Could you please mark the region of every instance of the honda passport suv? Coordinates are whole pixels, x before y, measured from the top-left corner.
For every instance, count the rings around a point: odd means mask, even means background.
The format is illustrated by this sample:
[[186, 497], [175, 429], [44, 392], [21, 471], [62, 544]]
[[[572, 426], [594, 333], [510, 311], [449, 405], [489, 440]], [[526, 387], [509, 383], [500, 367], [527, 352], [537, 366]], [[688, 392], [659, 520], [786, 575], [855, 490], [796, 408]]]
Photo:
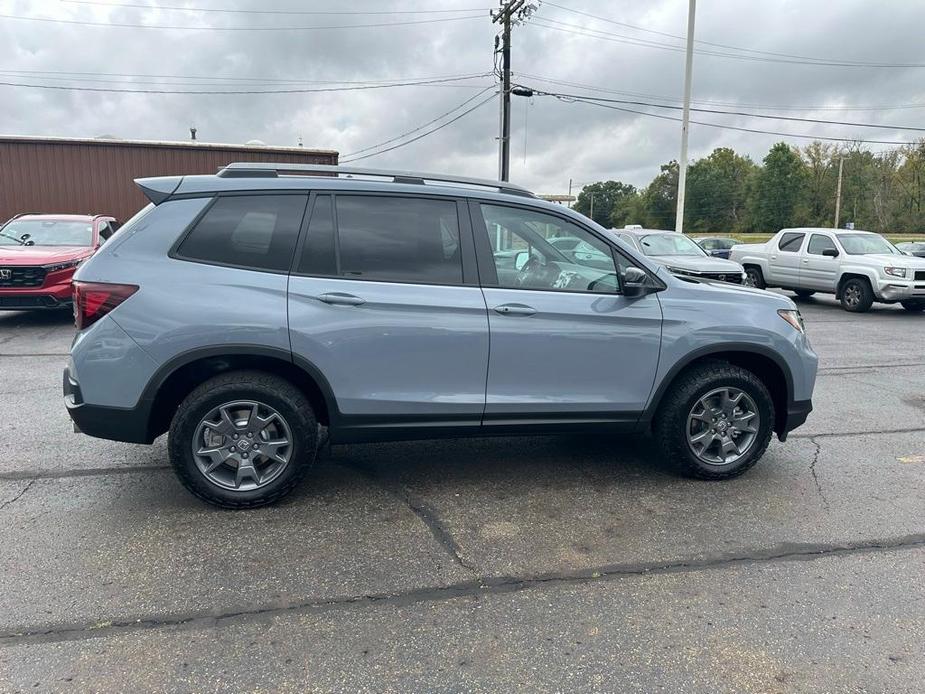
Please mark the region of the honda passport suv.
[[[252, 507], [276, 501], [293, 489], [316, 457], [321, 424], [334, 444], [402, 439], [595, 431], [621, 433], [654, 430], [654, 440], [665, 456], [687, 474], [715, 480], [738, 475], [759, 461], [775, 431], [781, 441], [809, 415], [817, 364], [795, 305], [788, 298], [726, 283], [672, 274], [586, 218], [506, 182], [329, 166], [232, 163], [215, 175], [142, 179], [137, 182], [151, 201], [78, 270], [73, 284], [77, 332], [64, 375], [65, 402], [78, 430], [95, 437], [146, 444], [168, 431], [169, 457], [183, 485], [203, 500], [227, 507]], [[593, 252], [565, 253], [549, 240], [576, 237]]]

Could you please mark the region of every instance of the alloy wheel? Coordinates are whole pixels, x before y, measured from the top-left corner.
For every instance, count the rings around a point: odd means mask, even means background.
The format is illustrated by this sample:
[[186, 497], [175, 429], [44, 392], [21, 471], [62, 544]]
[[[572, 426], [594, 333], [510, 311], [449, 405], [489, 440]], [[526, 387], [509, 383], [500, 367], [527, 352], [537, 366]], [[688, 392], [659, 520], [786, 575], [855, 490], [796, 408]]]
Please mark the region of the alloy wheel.
[[251, 491], [266, 486], [278, 477], [289, 464], [293, 450], [293, 439], [289, 425], [279, 412], [265, 403], [249, 400], [239, 400], [222, 404], [208, 412], [199, 422], [192, 443], [192, 450], [195, 462], [201, 473], [211, 482], [223, 488], [238, 491]]
[[687, 419], [686, 435], [689, 448], [699, 460], [710, 465], [729, 465], [737, 462], [747, 454], [756, 440], [760, 426], [760, 415], [756, 402], [745, 392], [735, 387], [725, 387], [713, 390], [701, 397], [693, 406]]

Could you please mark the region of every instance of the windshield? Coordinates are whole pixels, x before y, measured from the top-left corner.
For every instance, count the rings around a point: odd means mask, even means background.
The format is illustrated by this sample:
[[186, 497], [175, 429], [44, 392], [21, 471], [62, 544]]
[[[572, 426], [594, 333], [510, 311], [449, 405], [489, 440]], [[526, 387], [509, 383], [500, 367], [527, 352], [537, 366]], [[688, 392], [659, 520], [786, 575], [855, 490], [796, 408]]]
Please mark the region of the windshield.
[[887, 254], [901, 254], [898, 250], [884, 238], [876, 234], [837, 234], [838, 239], [847, 254], [852, 255]]
[[651, 256], [691, 256], [702, 257], [706, 254], [697, 244], [687, 237], [680, 234], [670, 233], [645, 235], [641, 240], [642, 249], [645, 254]]
[[0, 245], [72, 246], [92, 246], [92, 223], [80, 221], [29, 220], [15, 220], [0, 229]]

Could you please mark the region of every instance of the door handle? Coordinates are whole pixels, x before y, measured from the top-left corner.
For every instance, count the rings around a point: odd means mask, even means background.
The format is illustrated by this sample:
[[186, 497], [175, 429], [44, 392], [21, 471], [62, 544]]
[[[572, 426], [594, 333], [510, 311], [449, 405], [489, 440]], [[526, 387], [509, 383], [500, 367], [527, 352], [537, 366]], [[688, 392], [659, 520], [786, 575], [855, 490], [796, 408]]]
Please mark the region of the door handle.
[[317, 297], [320, 302], [332, 305], [359, 306], [365, 303], [366, 300], [351, 294], [336, 292], [331, 293], [324, 293]]
[[526, 305], [513, 303], [514, 304], [504, 304], [494, 307], [493, 310], [501, 315], [520, 316], [530, 316], [536, 314], [536, 309]]
[[809, 261], [808, 259], [804, 259], [803, 258], [802, 263], [807, 264], [809, 263]]

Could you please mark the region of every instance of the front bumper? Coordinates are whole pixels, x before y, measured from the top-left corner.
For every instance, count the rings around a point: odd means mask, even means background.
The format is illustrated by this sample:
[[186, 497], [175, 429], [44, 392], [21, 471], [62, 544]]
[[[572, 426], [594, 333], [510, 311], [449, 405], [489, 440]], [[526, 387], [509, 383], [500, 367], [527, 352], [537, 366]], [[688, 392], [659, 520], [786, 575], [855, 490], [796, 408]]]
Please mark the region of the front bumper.
[[789, 404], [781, 429], [778, 432], [778, 439], [782, 442], [786, 441], [789, 432], [803, 425], [813, 409], [811, 400], [805, 400], [801, 401], [795, 401]]
[[148, 411], [145, 407], [121, 408], [93, 405], [84, 402], [79, 383], [71, 375], [70, 369], [65, 367], [63, 377], [63, 391], [66, 407], [77, 431], [94, 437], [123, 442], [148, 444], [152, 441], [148, 431]]
[[910, 280], [906, 281], [898, 279], [891, 279], [887, 280], [879, 280], [876, 293], [878, 299], [885, 301], [902, 301], [912, 299], [925, 299], [925, 280]]
[[56, 309], [70, 307], [72, 298], [71, 279], [73, 270], [64, 278], [51, 280], [57, 273], [49, 275], [49, 281], [39, 287], [17, 287], [13, 288], [5, 287], [0, 287], [0, 310], [15, 310]]

